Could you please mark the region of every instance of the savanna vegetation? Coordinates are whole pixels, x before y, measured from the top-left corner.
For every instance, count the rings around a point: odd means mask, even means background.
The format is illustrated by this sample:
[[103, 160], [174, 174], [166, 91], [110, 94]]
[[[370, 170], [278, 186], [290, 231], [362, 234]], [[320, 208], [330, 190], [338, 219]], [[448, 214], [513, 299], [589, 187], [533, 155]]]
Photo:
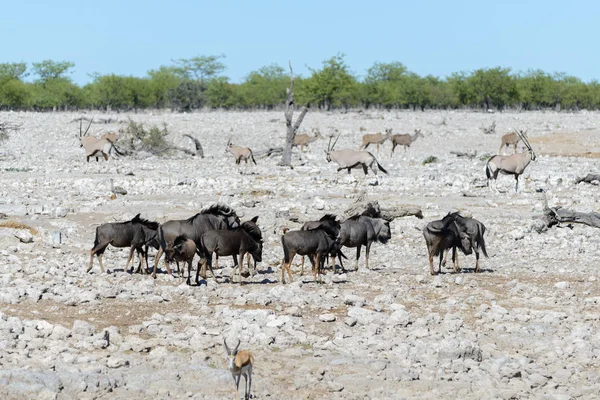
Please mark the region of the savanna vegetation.
[[[32, 63], [30, 67], [25, 62], [0, 63], [0, 110], [65, 110], [88, 109], [116, 110], [167, 109], [186, 111], [205, 108], [246, 109], [272, 109], [283, 105], [289, 83], [289, 72], [279, 65], [268, 65], [250, 73], [239, 83], [233, 83], [223, 74], [226, 69], [223, 54], [175, 60], [169, 65], [150, 70], [142, 77], [93, 74], [91, 82], [83, 86], [76, 85], [69, 76], [75, 66], [73, 62], [48, 60]], [[448, 109], [465, 108], [501, 110], [507, 108], [526, 110], [544, 109], [571, 110], [600, 108], [600, 83], [596, 81], [586, 82], [563, 73], [549, 73], [539, 70], [516, 72], [509, 68], [495, 67], [455, 73], [447, 77], [422, 76], [410, 71], [400, 62], [374, 63], [361, 78], [353, 73], [345, 61], [343, 54], [338, 54], [322, 62], [320, 68], [310, 69], [310, 77], [296, 76], [295, 93], [296, 102], [324, 109], [372, 108], [389, 109]]]

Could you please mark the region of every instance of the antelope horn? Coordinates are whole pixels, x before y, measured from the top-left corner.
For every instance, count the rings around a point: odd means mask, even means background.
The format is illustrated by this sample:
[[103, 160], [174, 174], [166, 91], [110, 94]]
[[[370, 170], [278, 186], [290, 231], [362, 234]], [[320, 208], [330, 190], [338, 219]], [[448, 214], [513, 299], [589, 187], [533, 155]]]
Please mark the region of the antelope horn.
[[84, 136], [86, 136], [90, 128], [93, 121], [93, 117], [92, 119], [91, 117], [90, 122], [86, 130], [83, 135]]
[[226, 349], [227, 353], [230, 353], [230, 350], [226, 342], [226, 340], [224, 337], [224, 345]]
[[238, 339], [238, 342], [234, 350], [234, 352], [238, 352], [237, 351], [239, 347], [241, 342], [240, 343], [240, 339]]
[[340, 132], [337, 137], [331, 148], [331, 150], [333, 150], [335, 146], [336, 145], [339, 138], [341, 134], [341, 132]]
[[83, 136], [82, 132], [82, 128], [83, 116], [80, 120], [80, 132], [79, 137], [82, 137]]
[[331, 140], [333, 139], [333, 135], [332, 135], [328, 138], [330, 138], [328, 144], [327, 150], [328, 152], [331, 151], [330, 144], [331, 146]]

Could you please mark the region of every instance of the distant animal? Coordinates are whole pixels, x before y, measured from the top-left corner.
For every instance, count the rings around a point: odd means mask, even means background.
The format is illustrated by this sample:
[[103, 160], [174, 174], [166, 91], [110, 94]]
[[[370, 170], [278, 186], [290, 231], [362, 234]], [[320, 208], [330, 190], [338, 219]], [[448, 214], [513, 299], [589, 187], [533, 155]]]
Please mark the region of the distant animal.
[[[445, 221], [441, 220], [433, 221], [427, 224], [423, 230], [423, 234], [425, 239], [428, 251], [431, 275], [435, 275], [435, 271], [433, 265], [433, 258], [437, 255], [439, 259], [438, 273], [441, 273], [441, 269], [444, 252], [449, 249], [459, 248], [466, 255], [471, 254], [472, 250], [471, 243], [471, 239], [467, 233], [458, 226], [457, 222], [453, 219], [449, 219]], [[458, 261], [457, 257], [453, 257], [455, 271], [458, 271]]]
[[294, 146], [299, 146], [301, 151], [303, 152], [305, 147], [307, 147], [309, 143], [311, 143], [317, 140], [317, 139], [324, 138], [321, 134], [318, 128], [314, 128], [312, 129], [313, 133], [313, 136], [309, 136], [308, 134], [296, 134], [294, 138]]
[[345, 220], [341, 223], [340, 232], [340, 245], [357, 249], [355, 269], [358, 270], [358, 261], [360, 257], [361, 246], [365, 246], [366, 264], [366, 268], [369, 269], [369, 259], [370, 249], [373, 242], [377, 242], [385, 244], [391, 239], [391, 229], [388, 221], [381, 218], [374, 218], [362, 215], [358, 215]]
[[494, 187], [498, 192], [497, 185], [497, 177], [499, 173], [510, 175], [514, 175], [516, 181], [515, 188], [515, 192], [518, 192], [518, 178], [524, 171], [531, 161], [536, 159], [536, 155], [527, 138], [517, 131], [516, 132], [528, 149], [522, 153], [516, 153], [509, 156], [496, 155], [491, 157], [487, 162], [486, 167], [486, 174], [487, 178], [486, 185], [491, 189], [490, 180], [494, 180], [495, 184]]
[[339, 249], [339, 237], [334, 230], [329, 229], [328, 225], [320, 225], [317, 229], [309, 230], [298, 230], [286, 232], [281, 239], [284, 255], [281, 268], [282, 274], [282, 284], [285, 284], [285, 271], [287, 271], [290, 283], [293, 281], [290, 266], [296, 254], [304, 256], [312, 257], [314, 262], [313, 275], [316, 283], [321, 281], [321, 268], [327, 254], [337, 253]]
[[80, 120], [80, 131], [79, 135], [80, 143], [80, 147], [85, 148], [87, 163], [91, 157], [95, 157], [97, 162], [101, 155], [107, 162], [110, 150], [118, 139], [118, 134], [114, 133], [108, 133], [104, 134], [99, 138], [87, 135], [93, 120], [92, 118], [85, 132], [82, 132], [82, 120]]
[[522, 140], [520, 136], [526, 136], [527, 130], [515, 130], [516, 131], [507, 133], [501, 137], [501, 145], [498, 154], [502, 154], [503, 148], [508, 147], [512, 145], [514, 148], [514, 153], [517, 153], [517, 148], [518, 142]]
[[[326, 214], [317, 221], [309, 221], [303, 224], [300, 230], [312, 230], [320, 228], [322, 226], [327, 226], [327, 231], [332, 232], [334, 237], [339, 237], [340, 224], [335, 214]], [[336, 257], [339, 257], [340, 267], [344, 270], [342, 259], [347, 257], [341, 252], [341, 249], [337, 249], [334, 253], [327, 255], [332, 257], [332, 261], [331, 266], [334, 273], [336, 268], [335, 261]], [[302, 256], [301, 261], [301, 276], [304, 272], [304, 268], [305, 256]], [[310, 262], [314, 264], [314, 259], [310, 258]]]
[[228, 346], [224, 338], [224, 345], [226, 350], [228, 361], [228, 368], [232, 375], [236, 388], [236, 400], [239, 398], [239, 385], [242, 375], [245, 379], [245, 399], [250, 399], [251, 386], [252, 382], [252, 371], [254, 360], [254, 358], [250, 351], [245, 350], [239, 351], [238, 350], [240, 343], [239, 339], [235, 348], [232, 351]]
[[358, 150], [363, 150], [367, 148], [371, 144], [376, 144], [377, 154], [379, 151], [379, 147], [387, 140], [392, 136], [392, 128], [386, 129], [385, 130], [386, 134], [382, 135], [381, 133], [373, 134], [367, 134], [363, 135], [362, 139], [362, 143]]
[[362, 167], [364, 174], [367, 175], [369, 167], [377, 178], [377, 167], [381, 171], [387, 174], [388, 172], [383, 168], [372, 154], [372, 153], [365, 151], [358, 151], [350, 149], [334, 150], [335, 145], [339, 138], [339, 134], [338, 137], [331, 147], [328, 144], [328, 149], [326, 152], [326, 158], [328, 162], [334, 161], [339, 166], [337, 172], [346, 169], [350, 175], [352, 169]]
[[[442, 220], [445, 224], [454, 221], [460, 230], [468, 236], [472, 250], [475, 252], [476, 258], [475, 272], [479, 272], [479, 250], [480, 248], [485, 257], [488, 257], [484, 236], [486, 229], [485, 225], [476, 219], [468, 217], [464, 217], [458, 212], [456, 212], [447, 214]], [[456, 252], [456, 247], [452, 247], [453, 255], [453, 260], [457, 271], [460, 270]], [[449, 249], [447, 249], [442, 264], [445, 265]]]
[[96, 254], [102, 272], [104, 272], [102, 260], [102, 256], [107, 246], [111, 245], [119, 248], [130, 247], [130, 251], [125, 270], [127, 270], [129, 266], [133, 261], [134, 251], [137, 251], [140, 261], [138, 271], [142, 266], [144, 260], [147, 266], [147, 255], [149, 247], [159, 248], [156, 238], [159, 223], [140, 218], [140, 214], [137, 214], [132, 220], [124, 222], [102, 224], [96, 228], [94, 243], [93, 247], [90, 251], [90, 260], [87, 273], [93, 268], [93, 258]]
[[[262, 235], [256, 224], [258, 216], [249, 221], [242, 223], [240, 227], [232, 230], [211, 230], [203, 234], [201, 238], [201, 248], [200, 252], [205, 259], [205, 265], [201, 268], [204, 272], [207, 265], [216, 281], [212, 266], [212, 255], [215, 254], [216, 258], [215, 262], [218, 269], [218, 260], [219, 256], [234, 256], [234, 267], [231, 273], [231, 282], [234, 282], [236, 266], [238, 270], [240, 282], [241, 284], [241, 271], [243, 264], [243, 259], [246, 254], [252, 255], [254, 262], [254, 267], [251, 274], [256, 274], [256, 263], [262, 261]], [[199, 282], [199, 269], [196, 276], [196, 282]], [[250, 269], [250, 264], [248, 258], [248, 269]]]
[[422, 134], [420, 129], [415, 129], [413, 135], [407, 134], [396, 134], [391, 137], [392, 147], [391, 154], [390, 152], [390, 157], [392, 157], [396, 146], [401, 145], [404, 147], [404, 151], [406, 152], [407, 148], [411, 146], [412, 143], [416, 141], [419, 137], [424, 138], [424, 135]]
[[249, 158], [256, 166], [256, 162], [253, 156], [253, 151], [249, 148], [237, 146], [232, 144], [231, 139], [229, 139], [226, 146], [226, 152], [231, 153], [234, 157], [238, 166], [242, 160], [247, 164]]
[[[218, 203], [205, 208], [195, 215], [185, 220], [174, 220], [168, 221], [160, 225], [157, 231], [157, 239], [160, 246], [154, 261], [154, 267], [152, 276], [156, 279], [157, 266], [163, 253], [168, 249], [171, 249], [177, 237], [183, 236], [194, 241], [198, 249], [201, 248], [201, 238], [204, 233], [216, 229], [232, 229], [240, 226], [240, 222], [239, 218], [233, 209], [227, 205]], [[165, 259], [167, 273], [171, 274], [169, 262]]]
[[165, 258], [167, 262], [171, 262], [175, 261], [182, 280], [184, 276], [185, 263], [180, 271], [179, 262], [187, 263], [188, 267], [188, 286], [190, 280], [192, 263], [197, 250], [196, 245], [193, 240], [189, 239], [182, 235], [176, 238], [172, 247], [165, 251]]

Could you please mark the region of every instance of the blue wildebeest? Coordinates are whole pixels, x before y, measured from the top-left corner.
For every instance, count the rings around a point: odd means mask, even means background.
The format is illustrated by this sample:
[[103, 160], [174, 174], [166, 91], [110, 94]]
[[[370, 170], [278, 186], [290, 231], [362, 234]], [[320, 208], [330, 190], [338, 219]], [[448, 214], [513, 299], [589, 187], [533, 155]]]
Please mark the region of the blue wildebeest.
[[282, 283], [285, 283], [285, 271], [287, 270], [290, 282], [293, 281], [291, 274], [290, 266], [295, 254], [312, 257], [313, 265], [313, 273], [315, 282], [321, 281], [321, 269], [325, 259], [330, 254], [337, 254], [340, 248], [339, 241], [339, 222], [337, 222], [337, 229], [331, 229], [328, 225], [324, 224], [312, 230], [299, 230], [286, 232], [281, 239], [284, 255], [282, 263]]
[[[335, 214], [326, 214], [317, 221], [309, 221], [303, 224], [300, 230], [313, 230], [318, 228], [324, 226], [326, 227], [328, 232], [332, 232], [334, 237], [339, 237], [340, 224]], [[335, 258], [339, 257], [341, 267], [343, 272], [344, 269], [342, 259], [346, 258], [339, 248], [334, 250], [333, 248], [334, 252], [327, 255], [332, 257], [332, 264], [331, 264], [333, 272], [335, 273]], [[302, 256], [301, 263], [301, 275], [303, 275], [305, 256]], [[314, 269], [314, 259], [310, 258], [312, 264]]]
[[[459, 212], [451, 212], [441, 220], [445, 223], [455, 221], [459, 229], [468, 236], [470, 241], [472, 250], [475, 252], [476, 260], [475, 272], [479, 272], [479, 250], [480, 248], [485, 257], [488, 257], [484, 236], [486, 229], [485, 225], [476, 219], [462, 216]], [[455, 270], [459, 271], [460, 269], [456, 252], [456, 247], [452, 247], [452, 257], [455, 264]], [[449, 249], [447, 249], [442, 264], [445, 265]]]
[[[175, 239], [173, 247], [165, 251], [165, 258], [167, 262], [175, 261], [177, 265], [178, 271], [180, 271], [179, 262], [187, 263], [188, 267], [188, 286], [190, 282], [192, 261], [196, 253], [197, 248], [193, 240], [188, 239], [184, 236], [180, 236]], [[182, 280], [184, 277], [185, 264], [180, 273]]]
[[[433, 264], [433, 259], [436, 255], [439, 256], [439, 262], [438, 273], [441, 273], [441, 269], [444, 252], [449, 249], [459, 248], [466, 255], [471, 254], [472, 250], [470, 238], [465, 231], [461, 230], [454, 218], [450, 218], [445, 221], [441, 220], [433, 221], [427, 224], [423, 230], [423, 234], [427, 245], [429, 257], [431, 275], [435, 275]], [[455, 270], [457, 270], [457, 258], [453, 257], [454, 261]]]
[[352, 248], [356, 247], [357, 251], [355, 268], [358, 270], [358, 262], [360, 255], [361, 246], [365, 246], [366, 262], [366, 268], [369, 269], [369, 259], [370, 249], [373, 242], [377, 242], [385, 244], [391, 239], [391, 229], [388, 221], [381, 218], [374, 218], [363, 215], [359, 215], [350, 218], [341, 223], [340, 236], [340, 245]]
[[[205, 265], [202, 266], [203, 271], [208, 266], [215, 280], [217, 280], [212, 268], [212, 258], [213, 252], [216, 256], [215, 262], [218, 269], [218, 260], [219, 256], [234, 256], [234, 266], [230, 278], [233, 283], [236, 268], [237, 266], [241, 283], [243, 259], [246, 254], [251, 255], [254, 261], [253, 276], [256, 272], [256, 263], [262, 261], [262, 246], [263, 248], [262, 234], [256, 223], [258, 217], [254, 217], [252, 220], [243, 222], [240, 227], [232, 230], [225, 230], [221, 229], [208, 231], [202, 235], [200, 252], [205, 261]], [[196, 282], [199, 283], [199, 278], [200, 266], [196, 275]], [[248, 267], [250, 270], [250, 263], [248, 257]]]
[[130, 254], [125, 269], [126, 271], [132, 261], [136, 250], [141, 261], [138, 270], [142, 267], [142, 260], [146, 261], [147, 268], [147, 253], [150, 246], [158, 248], [158, 244], [156, 240], [157, 230], [159, 226], [158, 222], [149, 221], [141, 218], [139, 213], [132, 220], [124, 222], [112, 223], [106, 223], [97, 227], [93, 247], [90, 251], [90, 262], [87, 271], [88, 273], [93, 267], [93, 256], [97, 255], [102, 272], [104, 272], [102, 260], [102, 256], [107, 246], [111, 245], [119, 248], [130, 247]]
[[[173, 247], [176, 237], [183, 236], [194, 241], [198, 249], [202, 246], [200, 241], [203, 234], [211, 230], [218, 229], [232, 229], [238, 227], [240, 223], [238, 216], [232, 208], [223, 204], [214, 204], [204, 209], [199, 213], [185, 220], [174, 220], [168, 221], [160, 225], [158, 229], [157, 236], [158, 242], [160, 246], [154, 261], [153, 277], [156, 278], [157, 266], [164, 251]], [[168, 274], [171, 274], [169, 263], [165, 260]]]

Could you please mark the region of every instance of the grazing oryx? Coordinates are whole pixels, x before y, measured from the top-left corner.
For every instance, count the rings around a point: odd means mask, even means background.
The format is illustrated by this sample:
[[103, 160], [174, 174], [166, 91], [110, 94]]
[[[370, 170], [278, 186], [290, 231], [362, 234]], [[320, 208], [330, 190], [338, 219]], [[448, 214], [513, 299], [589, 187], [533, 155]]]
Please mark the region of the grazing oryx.
[[493, 156], [487, 161], [486, 168], [486, 174], [487, 178], [486, 185], [490, 187], [491, 191], [490, 179], [492, 179], [496, 182], [494, 186], [497, 192], [497, 177], [499, 173], [515, 176], [516, 183], [515, 188], [515, 192], [518, 192], [518, 178], [524, 171], [531, 161], [536, 159], [536, 155], [526, 137], [522, 135], [519, 131], [515, 131], [528, 149], [522, 153], [518, 153], [508, 156], [497, 155]]
[[[262, 261], [262, 251], [263, 245], [262, 238], [262, 234], [256, 224], [257, 216], [250, 221], [243, 222], [240, 227], [232, 230], [212, 230], [207, 232], [202, 235], [200, 252], [205, 259], [205, 265], [201, 266], [204, 272], [207, 264], [215, 280], [216, 280], [212, 267], [212, 258], [213, 252], [216, 256], [215, 262], [218, 269], [218, 260], [219, 256], [234, 256], [234, 267], [231, 273], [231, 282], [234, 282], [236, 266], [238, 270], [240, 282], [242, 277], [241, 270], [243, 266], [243, 259], [246, 254], [252, 255], [254, 262], [254, 267], [251, 275], [256, 274], [256, 263]], [[198, 284], [200, 268], [199, 268], [196, 275], [196, 281]], [[248, 258], [248, 269], [250, 269], [250, 263]]]
[[[333, 214], [326, 214], [317, 221], [311, 221], [304, 223], [300, 230], [312, 230], [317, 229], [324, 226], [328, 232], [332, 232], [334, 237], [339, 237], [340, 224], [337, 220], [337, 216]], [[344, 269], [342, 261], [342, 258], [346, 258], [339, 248], [334, 252], [328, 255], [332, 257], [332, 262], [331, 264], [334, 275], [335, 273], [335, 260], [336, 256], [339, 257], [341, 267], [343, 272]], [[303, 254], [301, 261], [301, 275], [303, 275], [305, 257]], [[311, 257], [310, 260], [314, 268], [314, 261]]]
[[251, 386], [252, 382], [252, 370], [254, 359], [252, 354], [246, 350], [238, 351], [240, 343], [238, 339], [238, 343], [232, 351], [228, 346], [224, 338], [224, 345], [227, 353], [228, 363], [228, 369], [232, 374], [236, 388], [236, 395], [235, 399], [238, 400], [239, 396], [239, 385], [242, 374], [245, 379], [245, 399], [250, 399]]
[[[455, 220], [451, 218], [445, 221], [441, 220], [433, 221], [427, 224], [423, 230], [423, 234], [427, 245], [428, 251], [431, 275], [435, 275], [433, 264], [433, 259], [436, 255], [439, 256], [439, 262], [438, 273], [441, 273], [442, 260], [445, 250], [459, 248], [466, 255], [471, 254], [472, 250], [471, 245], [471, 240], [467, 233], [460, 228]], [[455, 271], [458, 271], [457, 258], [453, 257], [455, 264]]]
[[381, 133], [373, 134], [367, 134], [363, 135], [362, 139], [362, 143], [358, 150], [363, 150], [367, 148], [371, 144], [376, 144], [377, 154], [379, 151], [379, 146], [381, 145], [392, 136], [392, 128], [388, 129], [385, 129], [386, 134], [382, 135]]
[[413, 135], [407, 134], [396, 134], [391, 137], [392, 147], [391, 154], [390, 152], [390, 157], [392, 157], [394, 150], [397, 145], [404, 145], [404, 150], [406, 153], [407, 147], [411, 146], [412, 143], [416, 141], [419, 137], [424, 138], [424, 135], [422, 134], [420, 129], [415, 129], [414, 133]]
[[358, 270], [358, 262], [360, 255], [361, 246], [365, 246], [366, 250], [366, 268], [369, 269], [369, 259], [370, 249], [373, 242], [377, 242], [385, 244], [391, 239], [391, 229], [388, 221], [381, 218], [374, 218], [362, 215], [358, 215], [350, 218], [341, 223], [340, 234], [340, 245], [351, 248], [356, 247], [357, 251], [355, 268]]
[[118, 139], [118, 134], [114, 133], [107, 133], [102, 135], [100, 139], [94, 136], [88, 136], [87, 134], [93, 121], [92, 118], [85, 132], [82, 132], [82, 119], [80, 122], [80, 132], [79, 136], [80, 142], [80, 147], [85, 148], [87, 163], [94, 156], [98, 162], [99, 156], [103, 156], [106, 161], [108, 161], [108, 154], [113, 145]]
[[231, 139], [229, 139], [226, 146], [226, 152], [230, 153], [235, 157], [236, 163], [238, 166], [242, 160], [247, 164], [249, 158], [256, 166], [256, 162], [253, 156], [253, 151], [249, 148], [237, 146], [232, 144]]
[[[194, 241], [197, 247], [200, 248], [202, 235], [206, 232], [216, 229], [232, 229], [240, 226], [240, 221], [234, 210], [229, 206], [222, 204], [214, 204], [204, 209], [199, 213], [186, 220], [174, 220], [168, 221], [160, 225], [157, 232], [157, 238], [160, 246], [154, 261], [153, 277], [156, 278], [157, 266], [163, 253], [168, 249], [172, 248], [177, 237], [184, 236]], [[169, 262], [165, 259], [168, 274], [171, 274]]]
[[94, 242], [94, 246], [90, 251], [90, 262], [86, 272], [89, 272], [93, 267], [93, 258], [96, 254], [103, 273], [104, 271], [102, 260], [102, 256], [106, 248], [109, 244], [117, 248], [130, 247], [130, 252], [125, 269], [126, 271], [131, 263], [133, 263], [134, 251], [137, 251], [140, 261], [138, 271], [142, 266], [143, 260], [147, 263], [147, 254], [149, 245], [158, 249], [158, 244], [156, 238], [159, 225], [157, 222], [149, 221], [141, 218], [139, 213], [132, 220], [118, 223], [106, 223], [97, 227]]
[[339, 250], [339, 222], [338, 224], [338, 233], [334, 230], [330, 229], [328, 225], [320, 225], [317, 229], [309, 230], [299, 230], [286, 232], [281, 239], [284, 255], [282, 263], [282, 284], [285, 284], [285, 271], [287, 271], [290, 282], [293, 281], [290, 268], [291, 263], [296, 254], [304, 256], [307, 255], [314, 259], [313, 275], [316, 283], [321, 281], [321, 268], [326, 256], [330, 254], [336, 254]]
[[307, 147], [309, 143], [311, 143], [315, 141], [320, 138], [324, 138], [321, 134], [318, 128], [313, 128], [312, 130], [314, 135], [312, 136], [307, 135], [309, 134], [296, 134], [294, 138], [294, 146], [299, 146], [302, 153], [304, 151], [304, 147]]
[[[334, 161], [339, 166], [337, 170], [338, 172], [347, 168], [348, 174], [351, 174], [351, 169], [362, 167], [364, 174], [367, 175], [369, 167], [377, 178], [377, 168], [387, 174], [387, 172], [378, 162], [371, 152], [363, 151], [358, 151], [350, 149], [334, 150], [335, 145], [339, 138], [339, 134], [335, 141], [330, 148], [328, 144], [328, 149], [326, 152], [326, 158], [328, 162]], [[329, 145], [331, 142], [331, 137], [330, 139]]]
[[506, 133], [506, 134], [502, 136], [501, 141], [501, 145], [498, 154], [502, 154], [502, 151], [505, 146], [508, 147], [511, 145], [515, 146], [514, 147], [514, 153], [517, 153], [517, 145], [520, 140], [521, 142], [521, 138], [517, 133], [519, 131], [520, 135], [526, 137], [526, 130], [521, 130], [517, 131], [515, 128], [515, 132]]
[[[474, 218], [464, 217], [458, 211], [453, 213], [450, 213], [442, 219], [442, 222], [447, 223], [454, 221], [457, 225], [461, 232], [467, 235], [470, 241], [471, 248], [475, 253], [476, 259], [475, 272], [479, 272], [479, 248], [483, 252], [484, 256], [488, 258], [484, 236], [486, 228], [484, 224]], [[452, 256], [456, 271], [460, 271], [456, 250], [456, 246], [452, 248], [453, 253]], [[446, 253], [443, 260], [442, 264], [445, 265], [449, 249], [446, 249]]]
[[180, 236], [175, 239], [173, 247], [165, 251], [165, 258], [167, 262], [175, 261], [183, 281], [185, 266], [180, 270], [179, 266], [179, 262], [183, 262], [188, 264], [188, 286], [190, 278], [192, 262], [197, 250], [196, 245], [192, 239], [188, 239], [184, 236]]

